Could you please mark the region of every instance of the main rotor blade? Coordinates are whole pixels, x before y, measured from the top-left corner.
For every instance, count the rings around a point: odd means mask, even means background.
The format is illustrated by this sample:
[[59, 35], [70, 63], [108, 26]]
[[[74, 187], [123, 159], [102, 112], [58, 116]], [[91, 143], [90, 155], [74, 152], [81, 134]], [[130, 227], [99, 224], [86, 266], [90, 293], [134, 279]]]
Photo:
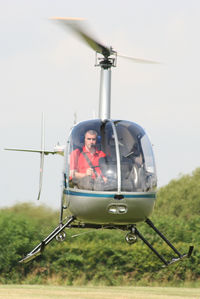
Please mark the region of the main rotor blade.
[[53, 17], [49, 20], [54, 20], [64, 27], [70, 28], [71, 30], [84, 40], [84, 42], [88, 44], [90, 48], [91, 48], [95, 51], [101, 54], [106, 58], [107, 58], [113, 54], [118, 56], [119, 57], [127, 59], [132, 61], [136, 63], [151, 64], [159, 64], [161, 63], [156, 61], [150, 60], [137, 58], [128, 56], [121, 54], [120, 54], [112, 49], [112, 47], [109, 48], [105, 46], [99, 42], [88, 33], [84, 25], [84, 23], [85, 19], [81, 18], [73, 18], [57, 17]]
[[120, 54], [117, 53], [117, 56], [123, 58], [130, 60], [131, 60], [136, 63], [151, 64], [160, 64], [160, 62], [149, 60], [144, 59], [136, 58], [133, 57]]
[[84, 27], [83, 22], [86, 19], [78, 18], [73, 18], [57, 17], [53, 17], [49, 19], [51, 20], [55, 20], [60, 24], [65, 27], [67, 27], [80, 36], [93, 50], [101, 54], [107, 58], [108, 57], [113, 53], [112, 49], [109, 48], [105, 46], [100, 43], [95, 39], [88, 33]]

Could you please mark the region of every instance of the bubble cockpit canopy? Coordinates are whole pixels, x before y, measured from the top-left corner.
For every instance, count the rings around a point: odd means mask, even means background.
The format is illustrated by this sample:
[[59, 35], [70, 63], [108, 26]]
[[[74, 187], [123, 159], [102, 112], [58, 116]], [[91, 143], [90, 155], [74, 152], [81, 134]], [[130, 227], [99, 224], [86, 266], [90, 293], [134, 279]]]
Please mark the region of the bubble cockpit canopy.
[[[154, 158], [151, 144], [144, 130], [138, 125], [132, 122], [121, 120], [110, 120], [103, 122], [99, 119], [81, 122], [73, 128], [69, 138], [66, 173], [67, 187], [85, 190], [96, 191], [133, 192], [141, 192], [154, 190], [157, 182]], [[88, 139], [92, 145], [89, 150], [87, 146]]]

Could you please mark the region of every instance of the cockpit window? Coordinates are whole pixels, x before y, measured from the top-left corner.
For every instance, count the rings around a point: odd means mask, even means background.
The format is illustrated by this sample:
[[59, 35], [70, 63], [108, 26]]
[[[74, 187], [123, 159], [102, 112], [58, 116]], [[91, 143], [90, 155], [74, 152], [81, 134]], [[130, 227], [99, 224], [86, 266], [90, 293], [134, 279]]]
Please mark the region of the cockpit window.
[[142, 191], [142, 178], [140, 174], [143, 162], [143, 155], [140, 144], [140, 139], [144, 132], [142, 128], [133, 123], [125, 121], [120, 122], [116, 123], [116, 128], [118, 141], [118, 145], [120, 154], [120, 160], [119, 165], [121, 172], [121, 191], [134, 192]]
[[145, 168], [147, 172], [151, 173], [155, 173], [155, 166], [154, 157], [152, 149], [152, 147], [148, 138], [147, 135], [144, 135], [141, 140], [141, 145], [142, 147], [145, 160]]
[[[155, 185], [156, 179], [154, 161], [151, 145], [144, 131], [141, 127], [134, 123], [126, 121], [109, 121], [103, 122], [98, 119], [79, 123], [74, 127], [69, 139], [69, 145], [67, 166], [66, 175], [69, 187], [79, 189], [93, 191], [138, 192], [152, 189]], [[151, 176], [151, 183], [149, 183], [150, 179]], [[154, 182], [152, 180], [153, 176]]]
[[113, 134], [112, 127], [110, 122], [102, 122], [98, 120], [89, 121], [83, 122], [74, 127], [70, 139], [70, 145], [68, 163], [69, 164], [68, 169], [69, 186], [75, 188], [94, 191], [112, 191], [116, 190], [116, 167], [115, 142], [113, 138]]
[[145, 185], [146, 189], [150, 190], [155, 188], [157, 184], [156, 170], [154, 156], [152, 148], [152, 146], [147, 135], [144, 135], [141, 140], [141, 144], [143, 152], [144, 158], [144, 162], [145, 180]]

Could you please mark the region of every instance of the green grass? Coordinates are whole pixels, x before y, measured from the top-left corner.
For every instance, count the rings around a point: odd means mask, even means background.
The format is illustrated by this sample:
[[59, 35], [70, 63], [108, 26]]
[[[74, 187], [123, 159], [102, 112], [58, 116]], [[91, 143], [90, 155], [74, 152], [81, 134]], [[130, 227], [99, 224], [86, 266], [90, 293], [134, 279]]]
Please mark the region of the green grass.
[[0, 285], [0, 298], [5, 299], [29, 299], [33, 298], [42, 299], [56, 299], [60, 298], [75, 299], [98, 299], [102, 298], [107, 299], [147, 299], [178, 299], [182, 298], [187, 299], [200, 299], [200, 288], [188, 288], [154, 287], [71, 287], [49, 286], [27, 285]]

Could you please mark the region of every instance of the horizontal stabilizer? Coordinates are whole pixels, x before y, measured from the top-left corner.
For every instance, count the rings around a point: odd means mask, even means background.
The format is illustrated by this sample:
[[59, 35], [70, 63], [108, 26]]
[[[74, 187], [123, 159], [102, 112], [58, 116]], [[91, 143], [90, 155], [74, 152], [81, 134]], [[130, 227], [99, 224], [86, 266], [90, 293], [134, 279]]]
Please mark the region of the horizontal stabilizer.
[[61, 145], [58, 149], [56, 146], [54, 151], [50, 151], [44, 150], [45, 151], [40, 150], [28, 149], [24, 149], [10, 148], [6, 148], [3, 150], [16, 151], [25, 152], [40, 153], [40, 154], [44, 153], [44, 155], [53, 154], [53, 155], [56, 154], [64, 155], [64, 147], [61, 147]]

